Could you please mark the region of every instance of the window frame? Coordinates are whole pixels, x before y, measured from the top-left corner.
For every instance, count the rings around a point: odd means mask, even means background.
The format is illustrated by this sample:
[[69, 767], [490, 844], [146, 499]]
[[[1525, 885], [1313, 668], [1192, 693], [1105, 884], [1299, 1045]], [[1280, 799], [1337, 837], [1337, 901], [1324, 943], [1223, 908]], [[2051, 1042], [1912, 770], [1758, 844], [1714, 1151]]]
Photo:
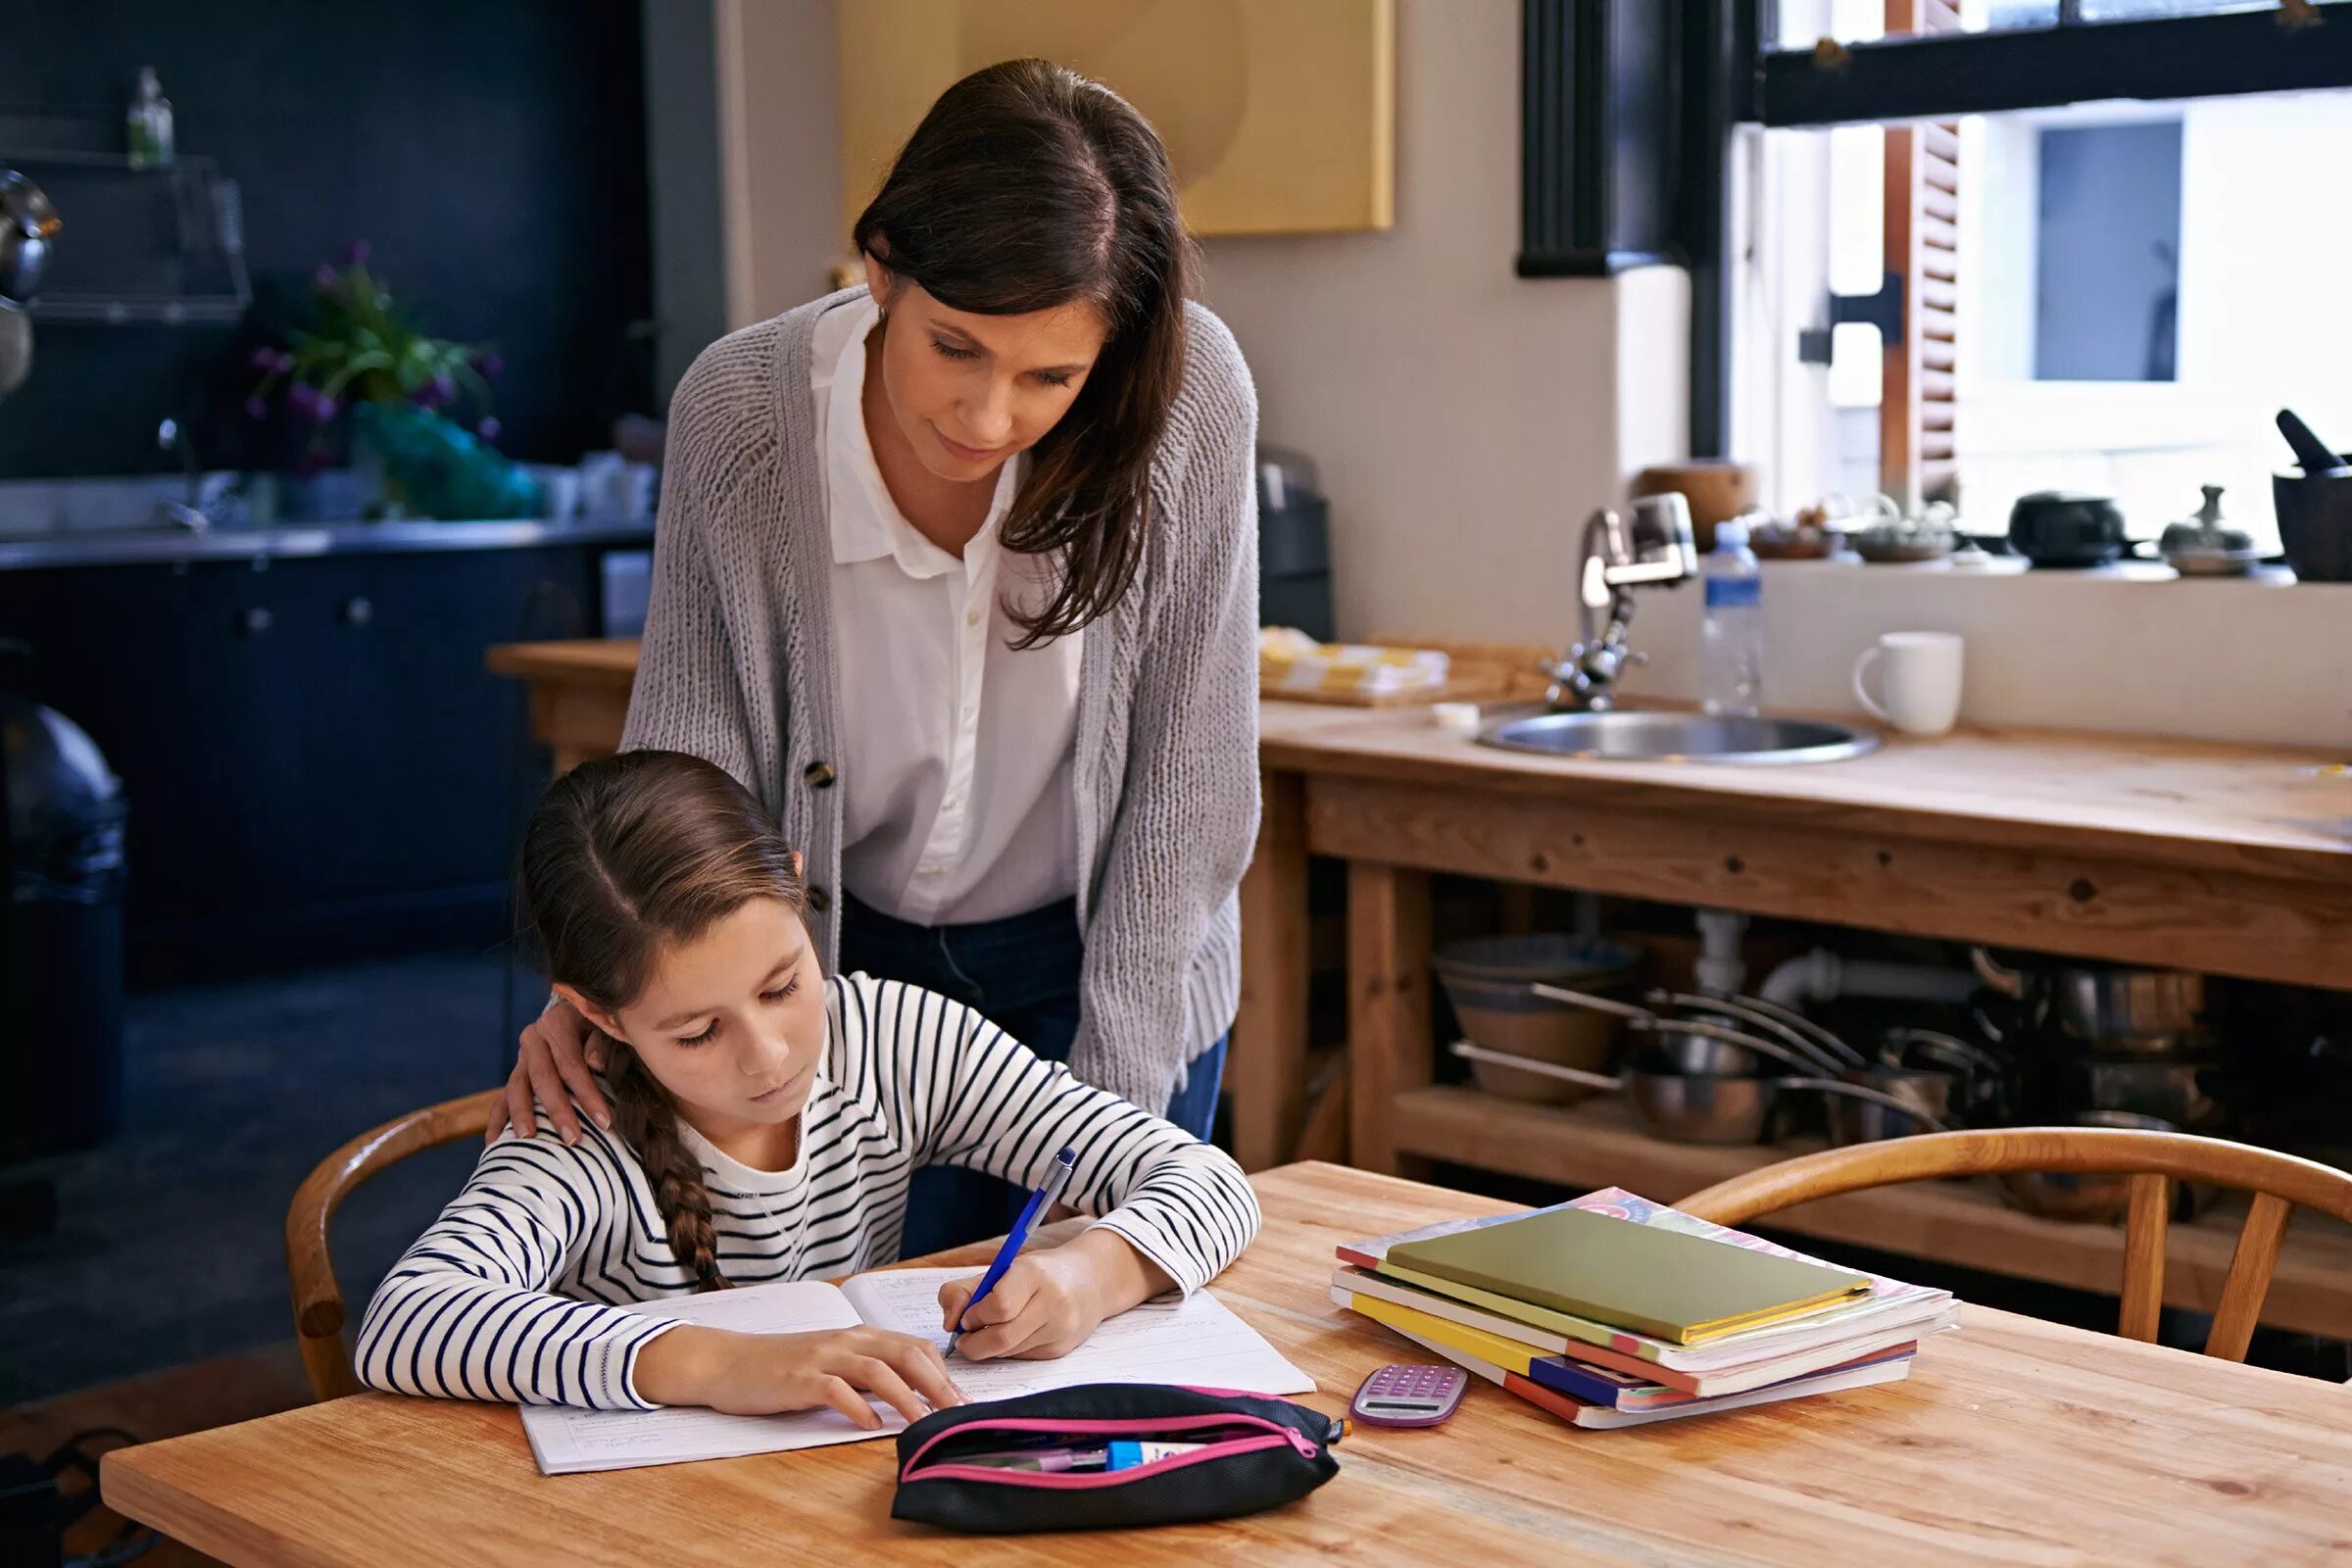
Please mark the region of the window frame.
[[[2105, 22], [2080, 20], [2078, 0], [2064, 0], [2056, 25], [1821, 45], [1808, 49], [1759, 48], [1753, 74], [1754, 94], [1739, 118], [1771, 128], [1798, 128], [2042, 109], [2109, 99], [2175, 100], [2352, 86], [2352, 4], [2326, 4], [2186, 17]], [[1769, 0], [1740, 0], [1744, 5], [1763, 8]]]
[[[1695, 457], [1724, 457], [1730, 434], [1732, 322], [1727, 194], [1738, 127], [1799, 128], [2042, 109], [2106, 99], [2173, 100], [2352, 87], [2352, 0], [2283, 0], [2278, 8], [2203, 16], [2097, 22], [2081, 19], [2081, 0], [2062, 0], [2056, 25], [1778, 49], [1777, 0], [1523, 0], [1521, 242], [1514, 269], [1521, 277], [1608, 276], [1635, 265], [1675, 264], [1690, 271], [1690, 449]], [[1635, 81], [1643, 67], [1658, 79]]]

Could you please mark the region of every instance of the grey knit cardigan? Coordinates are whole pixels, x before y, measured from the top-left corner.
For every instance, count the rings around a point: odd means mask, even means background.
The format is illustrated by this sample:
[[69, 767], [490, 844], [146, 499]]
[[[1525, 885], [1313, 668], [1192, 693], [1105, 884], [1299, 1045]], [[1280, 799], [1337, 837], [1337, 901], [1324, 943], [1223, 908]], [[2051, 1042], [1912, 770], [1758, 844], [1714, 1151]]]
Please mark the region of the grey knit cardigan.
[[[1210, 312], [1190, 306], [1186, 375], [1151, 475], [1152, 518], [1138, 580], [1083, 637], [1072, 784], [1078, 839], [1077, 909], [1085, 941], [1081, 1021], [1070, 1063], [1078, 1076], [1152, 1110], [1163, 1110], [1190, 1061], [1230, 1027], [1239, 1000], [1239, 885], [1257, 824], [1255, 390], [1232, 335]], [[829, 970], [838, 968], [842, 724], [829, 590], [830, 533], [815, 449], [809, 341], [819, 314], [860, 292], [853, 289], [728, 335], [701, 353], [675, 390], [669, 422], [650, 607], [622, 745], [689, 751], [727, 768], [773, 810], [807, 856], [810, 920]]]

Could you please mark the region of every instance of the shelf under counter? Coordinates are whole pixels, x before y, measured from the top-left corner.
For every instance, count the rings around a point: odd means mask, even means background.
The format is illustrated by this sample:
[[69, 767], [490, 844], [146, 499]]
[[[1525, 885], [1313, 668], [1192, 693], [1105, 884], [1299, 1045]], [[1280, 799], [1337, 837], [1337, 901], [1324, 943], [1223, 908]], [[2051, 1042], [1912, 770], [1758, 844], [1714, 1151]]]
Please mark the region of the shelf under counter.
[[[1657, 1140], [1638, 1129], [1623, 1102], [1605, 1096], [1565, 1107], [1519, 1101], [1466, 1086], [1439, 1085], [1401, 1091], [1393, 1100], [1393, 1133], [1398, 1152], [1585, 1189], [1615, 1186], [1669, 1203], [1716, 1183], [1823, 1147], [1820, 1139], [1794, 1138], [1763, 1146], [1697, 1146]], [[2125, 1235], [2120, 1225], [2054, 1220], [2026, 1213], [2003, 1203], [1990, 1177], [1873, 1189], [1793, 1207], [1757, 1224], [1770, 1229], [2102, 1294], [2113, 1294], [2123, 1273]], [[2289, 1225], [2261, 1317], [2268, 1326], [2341, 1338], [2352, 1333], [2352, 1228], [2304, 1210]], [[2165, 1299], [2168, 1305], [2208, 1312], [2219, 1298], [2245, 1210], [2234, 1201], [2169, 1228]]]

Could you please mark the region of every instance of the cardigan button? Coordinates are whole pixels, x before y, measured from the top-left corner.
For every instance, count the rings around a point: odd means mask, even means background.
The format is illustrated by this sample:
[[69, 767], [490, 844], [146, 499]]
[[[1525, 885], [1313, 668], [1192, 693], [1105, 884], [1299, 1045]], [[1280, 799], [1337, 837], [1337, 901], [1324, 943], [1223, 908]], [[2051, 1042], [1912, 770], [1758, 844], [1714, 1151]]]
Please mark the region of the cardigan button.
[[817, 760], [809, 763], [804, 771], [804, 780], [812, 789], [826, 789], [836, 781], [837, 771], [828, 761]]
[[806, 899], [809, 908], [819, 914], [826, 912], [831, 906], [831, 899], [824, 887], [817, 885], [810, 885], [807, 890]]

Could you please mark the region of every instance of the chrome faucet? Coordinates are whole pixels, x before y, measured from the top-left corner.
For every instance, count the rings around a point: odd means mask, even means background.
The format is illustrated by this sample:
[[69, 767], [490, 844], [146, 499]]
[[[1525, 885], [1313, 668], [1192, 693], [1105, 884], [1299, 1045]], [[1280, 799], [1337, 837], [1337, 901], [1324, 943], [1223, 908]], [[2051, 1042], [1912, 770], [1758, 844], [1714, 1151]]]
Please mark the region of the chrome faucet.
[[[1629, 649], [1627, 634], [1635, 608], [1632, 589], [1648, 586], [1673, 586], [1698, 573], [1698, 560], [1686, 498], [1672, 493], [1636, 499], [1627, 516], [1605, 508], [1594, 511], [1586, 524], [1580, 552], [1579, 639], [1560, 659], [1542, 665], [1550, 682], [1544, 700], [1553, 710], [1604, 711], [1613, 706], [1614, 685], [1626, 667], [1646, 662], [1646, 656]], [[1604, 612], [1607, 619], [1596, 633], [1593, 618]]]

